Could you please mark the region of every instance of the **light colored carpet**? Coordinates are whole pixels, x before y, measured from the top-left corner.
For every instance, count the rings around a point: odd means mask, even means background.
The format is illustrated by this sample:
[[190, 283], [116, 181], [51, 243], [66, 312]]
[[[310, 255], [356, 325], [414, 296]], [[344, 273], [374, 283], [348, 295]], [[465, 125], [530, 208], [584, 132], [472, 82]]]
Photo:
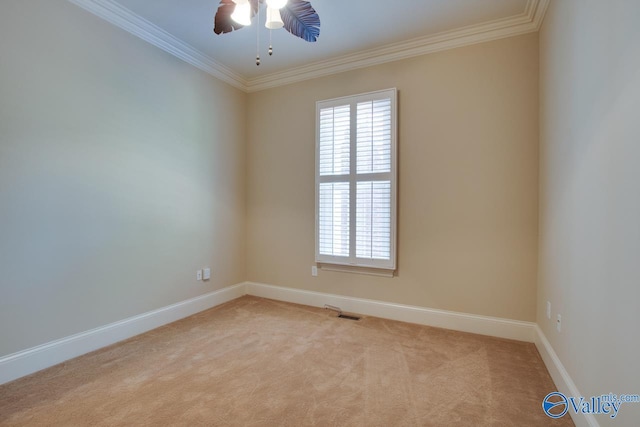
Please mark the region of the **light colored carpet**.
[[336, 318], [335, 313], [320, 309], [246, 296], [229, 303], [7, 384], [0, 386], [0, 425], [69, 426], [165, 425], [256, 426], [535, 426], [572, 425], [569, 415], [553, 421], [542, 412], [541, 403], [544, 396], [555, 388], [533, 344], [487, 337], [368, 317], [355, 321]]

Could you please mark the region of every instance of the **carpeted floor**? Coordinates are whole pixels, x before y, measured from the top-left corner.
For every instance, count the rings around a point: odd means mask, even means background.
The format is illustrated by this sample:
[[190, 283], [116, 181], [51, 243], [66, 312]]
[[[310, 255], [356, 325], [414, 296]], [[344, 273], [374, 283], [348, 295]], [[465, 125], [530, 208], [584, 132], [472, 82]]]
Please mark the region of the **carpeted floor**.
[[556, 389], [533, 344], [487, 337], [368, 317], [355, 321], [336, 318], [335, 312], [246, 296], [229, 303], [7, 384], [0, 386], [0, 425], [67, 426], [167, 425], [248, 426], [536, 426], [573, 425], [568, 415], [559, 420], [552, 420], [543, 413], [541, 403], [544, 395]]

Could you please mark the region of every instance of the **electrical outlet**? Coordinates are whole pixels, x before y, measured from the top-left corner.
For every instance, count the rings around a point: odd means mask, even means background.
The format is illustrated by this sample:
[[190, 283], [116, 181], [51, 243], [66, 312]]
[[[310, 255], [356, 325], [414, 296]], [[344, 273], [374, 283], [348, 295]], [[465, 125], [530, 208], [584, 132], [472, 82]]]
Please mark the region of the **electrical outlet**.
[[313, 277], [319, 276], [318, 275], [318, 271], [317, 266], [312, 266], [311, 269], [311, 273]]
[[211, 269], [209, 268], [205, 268], [203, 271], [203, 280], [210, 280], [211, 276]]
[[203, 274], [202, 270], [197, 270], [196, 276], [197, 280], [197, 281], [201, 281], [203, 278]]
[[547, 300], [546, 307], [546, 315], [548, 319], [551, 319], [551, 303], [548, 301]]
[[559, 313], [557, 316], [557, 322], [556, 327], [557, 325], [557, 331], [560, 332], [561, 332], [561, 320], [562, 322], [561, 316]]

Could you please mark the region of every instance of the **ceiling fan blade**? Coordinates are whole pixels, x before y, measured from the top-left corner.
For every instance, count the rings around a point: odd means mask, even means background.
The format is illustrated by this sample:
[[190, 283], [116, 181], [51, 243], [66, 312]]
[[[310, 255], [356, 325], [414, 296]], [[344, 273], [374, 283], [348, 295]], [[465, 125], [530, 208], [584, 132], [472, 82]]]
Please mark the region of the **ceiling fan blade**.
[[281, 9], [281, 16], [284, 23], [284, 28], [292, 34], [309, 42], [316, 42], [320, 34], [320, 26], [321, 24], [319, 16], [311, 4], [311, 3], [305, 0], [289, 0], [288, 4]]
[[215, 16], [214, 23], [214, 28], [213, 30], [215, 34], [222, 34], [231, 32], [238, 29], [243, 28], [243, 26], [237, 23], [231, 18], [231, 14], [235, 11], [235, 3], [231, 0], [221, 0], [217, 11]]
[[[236, 22], [231, 17], [235, 9], [236, 5], [232, 0], [221, 0], [214, 20], [214, 33], [219, 35], [231, 32], [243, 28], [244, 26]], [[252, 18], [256, 15], [258, 8], [259, 1], [261, 3], [265, 0], [249, 0], [252, 6], [251, 17]]]

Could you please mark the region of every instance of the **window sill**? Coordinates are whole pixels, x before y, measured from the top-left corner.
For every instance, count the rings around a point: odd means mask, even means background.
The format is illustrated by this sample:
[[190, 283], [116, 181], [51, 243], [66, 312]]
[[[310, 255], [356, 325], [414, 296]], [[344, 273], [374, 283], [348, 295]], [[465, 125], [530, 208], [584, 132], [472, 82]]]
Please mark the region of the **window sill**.
[[335, 264], [317, 263], [318, 267], [323, 270], [330, 271], [347, 273], [356, 274], [360, 274], [392, 278], [395, 274], [395, 270], [367, 267], [348, 265]]

